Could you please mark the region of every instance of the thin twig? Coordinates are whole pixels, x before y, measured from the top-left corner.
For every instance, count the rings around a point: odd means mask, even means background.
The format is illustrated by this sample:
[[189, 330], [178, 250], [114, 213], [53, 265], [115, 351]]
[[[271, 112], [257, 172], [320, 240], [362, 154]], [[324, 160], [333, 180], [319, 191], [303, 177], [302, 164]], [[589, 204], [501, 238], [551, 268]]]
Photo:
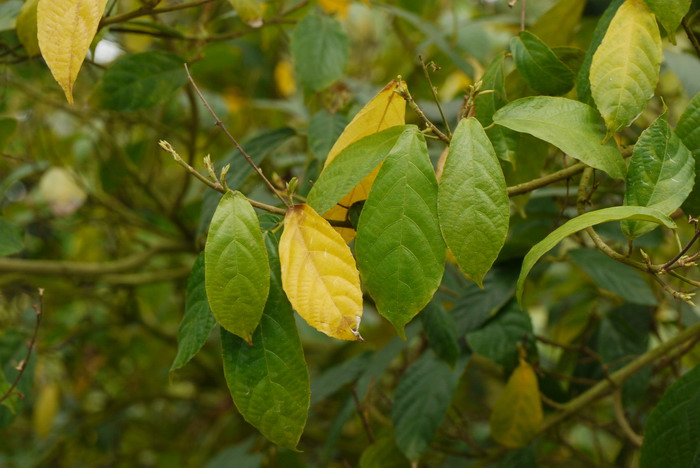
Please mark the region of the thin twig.
[[451, 139], [441, 131], [430, 121], [421, 108], [417, 104], [407, 88], [407, 87], [401, 85], [396, 91], [399, 95], [405, 99], [409, 106], [419, 117], [423, 121], [427, 127], [431, 129], [434, 134], [441, 140], [449, 146]]
[[99, 26], [100, 29], [111, 24], [119, 23], [143, 16], [150, 15], [155, 15], [200, 6], [211, 2], [214, 0], [197, 0], [159, 8], [155, 8], [149, 5], [145, 5], [133, 11], [122, 14], [103, 18]]
[[626, 417], [622, 400], [622, 395], [621, 388], [617, 388], [613, 395], [613, 403], [615, 420], [631, 443], [637, 447], [641, 447], [643, 442], [643, 437], [638, 434], [633, 430]]
[[187, 76], [195, 91], [209, 112], [215, 120], [215, 125], [221, 128], [222, 130], [246, 160], [264, 181], [275, 196], [277, 196], [288, 209], [292, 209], [293, 207], [275, 188], [271, 182], [267, 178], [262, 171], [228, 130], [205, 98], [192, 77], [188, 65], [184, 64]]
[[36, 342], [37, 337], [43, 314], [43, 303], [44, 289], [39, 287], [38, 294], [38, 303], [32, 306], [36, 315], [35, 327], [30, 341], [28, 345], [26, 355], [23, 361], [21, 361], [17, 367], [18, 373], [8, 389], [0, 398], [0, 403], [11, 397], [13, 393], [20, 381], [26, 369]]
[[664, 271], [675, 264], [679, 260], [683, 257], [692, 246], [700, 237], [700, 230], [697, 230], [692, 238], [686, 245], [673, 259], [669, 261], [660, 268], [660, 271]]
[[686, 18], [683, 18], [681, 23], [697, 55], [700, 57], [700, 42], [697, 37], [692, 30], [692, 29]]
[[[429, 84], [434, 100], [435, 101], [442, 119], [447, 131], [447, 135], [451, 140], [452, 134], [451, 129], [448, 121], [445, 116], [440, 100], [437, 93], [437, 88], [433, 85], [428, 68], [421, 55], [418, 56], [419, 60], [421, 64], [425, 76]], [[439, 67], [432, 62], [431, 62], [435, 68], [435, 69], [439, 70]]]
[[356, 409], [359, 416], [361, 420], [369, 441], [372, 445], [375, 441], [375, 437], [372, 429], [366, 414], [363, 409], [363, 405], [361, 403], [357, 392], [355, 387], [353, 385], [352, 391], [352, 395], [356, 405]]

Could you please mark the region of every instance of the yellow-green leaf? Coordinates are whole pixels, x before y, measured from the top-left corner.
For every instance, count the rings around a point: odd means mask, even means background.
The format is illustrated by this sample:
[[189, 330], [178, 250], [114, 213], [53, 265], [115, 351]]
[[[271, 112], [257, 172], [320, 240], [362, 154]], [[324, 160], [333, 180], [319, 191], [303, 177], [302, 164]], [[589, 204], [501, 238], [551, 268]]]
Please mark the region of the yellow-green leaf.
[[491, 433], [492, 438], [501, 444], [509, 448], [518, 448], [527, 445], [537, 433], [543, 420], [543, 414], [537, 378], [532, 368], [525, 360], [521, 359], [519, 365], [511, 375], [504, 389], [497, 399], [490, 419]]
[[560, 0], [539, 17], [530, 30], [534, 34], [551, 47], [567, 45], [570, 43], [583, 12], [586, 0]]
[[[405, 109], [406, 105], [404, 99], [394, 92], [401, 86], [406, 86], [404, 82], [397, 80], [392, 80], [371, 100], [366, 104], [346, 127], [329, 152], [324, 165], [324, 170], [335, 159], [338, 154], [351, 144], [365, 137], [394, 126], [405, 124]], [[324, 214], [325, 219], [340, 221], [346, 221], [348, 208], [358, 201], [366, 200], [379, 168], [377, 168], [366, 177], [334, 207]], [[341, 234], [347, 243], [355, 237], [355, 232], [349, 228], [336, 228]]]
[[69, 103], [73, 105], [73, 86], [91, 43], [96, 33], [100, 19], [104, 11], [107, 0], [39, 0], [37, 11], [38, 44], [42, 55], [57, 82], [63, 89]]
[[17, 35], [25, 50], [28, 56], [31, 57], [38, 55], [40, 52], [37, 34], [37, 7], [40, 0], [27, 0], [22, 7], [16, 20], [16, 25]]
[[352, 253], [341, 236], [330, 224], [307, 205], [298, 205], [287, 212], [279, 248], [283, 288], [293, 307], [308, 324], [331, 337], [350, 341], [359, 339], [359, 326], [362, 314], [362, 295], [358, 271]]
[[596, 105], [605, 120], [609, 136], [629, 126], [644, 109], [652, 96], [659, 77], [659, 71], [662, 58], [662, 48], [659, 30], [654, 16], [642, 0], [627, 0], [618, 10], [611, 22], [601, 44], [593, 56], [590, 73], [591, 92]]
[[230, 5], [231, 4], [242, 21], [255, 28], [262, 26], [263, 22], [263, 6], [260, 0], [229, 0]]

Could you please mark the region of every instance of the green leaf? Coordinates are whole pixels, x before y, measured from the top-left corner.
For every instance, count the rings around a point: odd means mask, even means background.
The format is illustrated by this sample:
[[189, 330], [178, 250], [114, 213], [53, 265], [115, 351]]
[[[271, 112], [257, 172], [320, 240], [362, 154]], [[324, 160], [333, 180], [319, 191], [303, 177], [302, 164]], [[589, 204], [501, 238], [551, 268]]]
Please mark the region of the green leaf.
[[594, 249], [576, 249], [568, 252], [576, 264], [581, 268], [602, 288], [612, 292], [628, 302], [643, 305], [656, 305], [657, 301], [653, 292], [638, 270], [614, 260], [598, 250]]
[[[692, 190], [695, 179], [695, 162], [692, 154], [668, 125], [666, 114], [663, 114], [641, 134], [634, 148], [627, 176], [627, 186], [624, 198], [624, 204], [630, 206], [647, 206], [669, 215], [679, 208]], [[622, 221], [621, 227], [624, 234], [630, 239], [634, 239], [655, 229], [657, 225], [635, 221]]]
[[397, 445], [410, 461], [416, 461], [427, 452], [434, 437], [445, 416], [450, 405], [456, 388], [468, 360], [463, 358], [453, 369], [446, 363], [435, 356], [431, 351], [426, 351], [417, 361], [412, 364], [401, 378], [397, 387], [392, 412], [392, 418], [394, 425]]
[[570, 220], [552, 232], [548, 236], [533, 247], [525, 256], [517, 284], [516, 293], [518, 300], [521, 305], [525, 280], [531, 269], [540, 258], [558, 244], [562, 240], [570, 235], [587, 228], [601, 223], [628, 219], [654, 222], [663, 225], [668, 228], [675, 229], [676, 225], [674, 221], [664, 214], [652, 208], [629, 206], [622, 207], [611, 207], [586, 213]]
[[248, 453], [255, 441], [255, 438], [250, 438], [239, 444], [226, 448], [222, 450], [210, 460], [206, 464], [205, 468], [231, 468], [231, 460], [235, 460], [236, 468], [259, 468], [262, 464], [264, 455], [256, 453]]
[[349, 57], [349, 40], [338, 21], [329, 16], [322, 15], [313, 10], [296, 25], [291, 40], [291, 50], [294, 61], [296, 73], [305, 90], [310, 91], [318, 91], [331, 84], [342, 76]]
[[658, 27], [655, 19], [642, 0], [626, 0], [617, 11], [601, 43], [593, 57], [590, 70], [590, 80], [592, 96], [606, 123], [607, 137], [629, 126], [642, 112], [653, 95], [659, 76], [660, 65], [662, 58], [662, 47]]
[[99, 106], [105, 109], [117, 111], [131, 111], [150, 108], [169, 101], [176, 90], [185, 84], [187, 79], [183, 65], [184, 60], [175, 54], [159, 51], [150, 51], [141, 53], [126, 55], [116, 61], [104, 74], [95, 92], [94, 96]]
[[404, 327], [430, 300], [440, 284], [443, 274], [446, 251], [438, 223], [437, 202], [437, 183], [423, 134], [411, 129], [403, 134], [384, 161], [360, 216], [355, 244], [357, 262], [363, 285], [375, 301], [380, 314], [390, 321], [401, 337], [405, 337]]
[[251, 343], [251, 335], [259, 323], [268, 294], [270, 283], [268, 259], [257, 216], [246, 198], [239, 192], [228, 191], [221, 199], [212, 220], [205, 248], [205, 282], [208, 301], [215, 318], [225, 329]]
[[575, 33], [583, 12], [586, 0], [560, 0], [548, 10], [540, 16], [530, 30], [534, 34], [551, 47], [566, 45], [570, 43]]
[[0, 218], [0, 257], [16, 254], [24, 249], [24, 234], [22, 229], [4, 218]]
[[[507, 104], [505, 87], [504, 68], [505, 52], [501, 52], [490, 64], [481, 78], [482, 90], [489, 90], [494, 92], [478, 94], [475, 100], [474, 115], [485, 129], [493, 123], [493, 116], [496, 111]], [[499, 126], [491, 126], [486, 132], [499, 158], [512, 163], [515, 156], [515, 149], [518, 139], [518, 134], [507, 128]]]
[[205, 271], [204, 254], [200, 254], [194, 265], [187, 281], [186, 294], [185, 314], [180, 325], [178, 333], [178, 347], [176, 356], [169, 371], [172, 372], [186, 365], [203, 347], [216, 323], [208, 305], [205, 286]]
[[311, 383], [311, 406], [334, 394], [348, 384], [355, 381], [366, 368], [372, 357], [371, 352], [366, 352], [348, 360], [344, 361], [337, 365], [332, 367], [313, 379]]
[[510, 48], [513, 54], [516, 66], [525, 82], [536, 91], [542, 94], [553, 95], [563, 95], [573, 88], [574, 82], [574, 74], [564, 63], [560, 61], [552, 50], [534, 34], [523, 30], [518, 37], [513, 37], [510, 42]]
[[[525, 133], [517, 134], [518, 136], [515, 154], [512, 167], [504, 166], [503, 168], [507, 186], [514, 186], [538, 178], [541, 174], [550, 151], [550, 145], [544, 141]], [[527, 192], [509, 199], [515, 206], [522, 217], [525, 218], [525, 207], [533, 192]]]
[[395, 149], [404, 134], [409, 135], [419, 133], [416, 126], [394, 126], [380, 132], [365, 137], [350, 145], [338, 154], [330, 164], [321, 174], [309, 193], [306, 202], [319, 213], [325, 213], [330, 209], [364, 179], [369, 174]]
[[688, 197], [682, 205], [684, 211], [688, 214], [697, 217], [700, 213], [700, 112], [700, 92], [693, 98], [680, 118], [676, 127], [675, 133], [692, 153], [695, 161], [695, 180], [693, 189]]
[[560, 97], [547, 97], [540, 96], [520, 99], [500, 109], [494, 116], [494, 121], [498, 124], [517, 131], [527, 133], [556, 146], [569, 156], [577, 159], [593, 167], [604, 171], [614, 178], [624, 178], [626, 170], [625, 163], [615, 143], [611, 141], [601, 144], [605, 136], [605, 129], [601, 118], [594, 109], [583, 103]]
[[455, 131], [449, 149], [438, 191], [438, 210], [441, 230], [447, 245], [451, 250], [460, 269], [482, 287], [483, 279], [497, 257], [505, 241], [509, 225], [510, 206], [505, 179], [499, 162], [487, 136], [477, 119], [471, 118], [461, 120]]
[[9, 117], [0, 117], [0, 151], [4, 150], [11, 137], [13, 136], [17, 128], [18, 123], [16, 119]]
[[409, 468], [410, 464], [398, 447], [394, 437], [390, 436], [379, 439], [367, 447], [363, 452], [359, 461], [359, 468]]
[[272, 234], [266, 234], [265, 241], [268, 251], [270, 274], [270, 292], [260, 324], [254, 333], [252, 346], [241, 339], [222, 329], [222, 343], [225, 377], [234, 402], [246, 421], [255, 427], [267, 438], [274, 443], [295, 450], [306, 423], [310, 399], [309, 376], [292, 309], [282, 289], [276, 239]]
[[432, 300], [420, 314], [424, 332], [428, 340], [428, 344], [438, 357], [454, 367], [460, 351], [456, 333], [456, 325], [453, 318], [438, 301]]
[[601, 43], [606, 33], [610, 23], [618, 9], [625, 0], [612, 0], [609, 5], [601, 16], [594, 31], [582, 65], [577, 76], [577, 82], [576, 87], [578, 100], [589, 105], [593, 106], [594, 102], [591, 94], [590, 83], [590, 69], [593, 57]]
[[504, 307], [500, 312], [480, 329], [466, 334], [467, 342], [474, 352], [491, 360], [500, 365], [508, 372], [515, 368], [518, 363], [519, 350], [518, 343], [527, 343], [533, 332], [530, 316], [527, 312], [520, 310], [515, 301], [511, 301], [508, 306]]
[[640, 468], [655, 468], [661, 466], [668, 468], [680, 468], [697, 467], [700, 460], [700, 403], [700, 366], [696, 366], [671, 386], [649, 416], [644, 434], [644, 442], [641, 449]]
[[344, 115], [336, 113], [332, 115], [325, 110], [321, 110], [312, 116], [309, 122], [308, 135], [308, 146], [314, 158], [322, 162], [324, 161], [333, 145], [343, 131], [348, 122]]
[[27, 56], [32, 57], [39, 55], [40, 51], [38, 41], [37, 12], [38, 0], [27, 0], [22, 7], [16, 19], [16, 27], [17, 35], [25, 50]]
[[666, 31], [670, 42], [676, 45], [675, 34], [680, 25], [683, 18], [689, 11], [692, 0], [644, 0], [649, 9], [654, 13], [658, 20]]

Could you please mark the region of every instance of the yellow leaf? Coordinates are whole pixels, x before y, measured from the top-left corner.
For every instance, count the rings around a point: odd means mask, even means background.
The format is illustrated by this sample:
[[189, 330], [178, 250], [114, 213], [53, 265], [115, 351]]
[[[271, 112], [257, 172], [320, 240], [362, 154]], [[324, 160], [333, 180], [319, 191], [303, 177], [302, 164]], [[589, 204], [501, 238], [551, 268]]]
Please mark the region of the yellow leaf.
[[362, 314], [362, 295], [359, 276], [355, 261], [349, 248], [330, 224], [307, 205], [298, 205], [287, 212], [279, 246], [279, 250], [283, 288], [293, 307], [308, 324], [331, 337], [352, 341], [359, 339], [359, 326]]
[[520, 363], [510, 377], [504, 389], [497, 399], [490, 419], [491, 433], [492, 438], [501, 444], [509, 448], [518, 448], [527, 445], [536, 434], [540, 427], [543, 419], [543, 414], [537, 379], [533, 369], [522, 357]]
[[292, 64], [288, 61], [282, 60], [276, 64], [274, 71], [274, 77], [277, 90], [281, 96], [286, 97], [293, 95], [296, 91], [296, 83], [294, 77]]
[[16, 25], [17, 35], [27, 54], [30, 58], [40, 53], [37, 35], [37, 12], [38, 0], [27, 0], [22, 7], [16, 19]]
[[241, 19], [243, 21], [252, 27], [255, 28], [261, 27], [263, 23], [263, 4], [258, 0], [229, 0], [229, 1]]
[[[367, 136], [394, 126], [405, 124], [405, 100], [394, 91], [401, 86], [406, 86], [405, 82], [397, 80], [392, 80], [360, 111], [346, 127], [330, 151], [324, 164], [324, 168], [328, 166], [341, 151], [351, 144]], [[348, 208], [353, 204], [359, 201], [366, 200], [379, 169], [379, 166], [363, 180], [333, 208], [324, 214], [325, 219], [340, 221], [346, 221]], [[355, 236], [354, 230], [347, 228], [336, 228], [341, 234], [346, 242], [350, 242]]]
[[56, 80], [63, 89], [69, 103], [73, 105], [73, 86], [91, 43], [96, 33], [100, 19], [104, 11], [107, 0], [39, 0], [37, 12], [38, 43], [43, 57]]
[[33, 425], [35, 433], [40, 437], [45, 437], [50, 433], [55, 417], [58, 412], [60, 403], [60, 394], [57, 384], [52, 382], [44, 386], [40, 389], [33, 408]]
[[318, 4], [325, 13], [329, 14], [338, 13], [342, 17], [347, 16], [348, 11], [351, 0], [318, 0]]

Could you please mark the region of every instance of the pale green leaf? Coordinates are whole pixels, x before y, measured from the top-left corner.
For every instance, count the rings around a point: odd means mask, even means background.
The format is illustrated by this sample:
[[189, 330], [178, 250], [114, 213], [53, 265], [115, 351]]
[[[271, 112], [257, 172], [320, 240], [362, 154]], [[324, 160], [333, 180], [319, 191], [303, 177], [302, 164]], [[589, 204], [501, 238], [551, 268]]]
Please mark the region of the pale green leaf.
[[616, 12], [601, 43], [593, 57], [590, 72], [590, 81], [592, 95], [598, 109], [604, 118], [609, 136], [629, 126], [645, 108], [654, 91], [658, 79], [662, 53], [661, 39], [655, 17], [641, 0], [626, 0]]
[[700, 365], [695, 368], [682, 377], [669, 388], [661, 400], [649, 415], [644, 434], [644, 442], [641, 449], [640, 468], [656, 468], [662, 466], [666, 468], [680, 468], [697, 467], [700, 460], [700, 403]]
[[216, 323], [208, 304], [206, 295], [205, 282], [204, 254], [201, 254], [196, 261], [187, 281], [186, 292], [185, 314], [180, 325], [178, 333], [178, 347], [176, 356], [169, 371], [174, 371], [184, 366], [198, 353], [205, 343]]
[[680, 138], [684, 145], [692, 152], [695, 162], [695, 181], [693, 189], [688, 197], [682, 205], [684, 211], [691, 216], [697, 217], [700, 213], [700, 112], [700, 92], [693, 98], [679, 120], [675, 130], [676, 135]]
[[573, 37], [582, 15], [587, 0], [560, 0], [551, 7], [551, 8], [541, 15], [530, 29], [530, 31], [551, 47], [568, 45]]
[[517, 284], [516, 293], [519, 303], [522, 303], [522, 299], [525, 281], [530, 271], [537, 261], [554, 247], [562, 240], [572, 234], [601, 223], [628, 219], [654, 222], [663, 225], [668, 228], [675, 229], [676, 225], [674, 221], [664, 214], [652, 208], [629, 206], [612, 207], [586, 213], [570, 220], [552, 232], [548, 236], [533, 247], [525, 256]]
[[401, 378], [397, 387], [392, 412], [392, 418], [394, 425], [397, 445], [406, 457], [412, 461], [419, 460], [429, 449], [432, 441], [450, 405], [457, 385], [467, 363], [467, 359], [461, 359], [453, 369], [446, 363], [435, 356], [431, 350], [423, 354], [420, 359], [412, 364]]
[[309, 122], [308, 135], [308, 146], [314, 158], [320, 161], [325, 161], [326, 157], [336, 141], [343, 131], [348, 123], [347, 119], [340, 113], [331, 114], [324, 110], [320, 110], [312, 116]]
[[513, 54], [515, 63], [523, 80], [533, 89], [541, 94], [554, 95], [563, 95], [573, 88], [574, 82], [574, 74], [556, 55], [545, 43], [532, 33], [523, 30], [519, 36], [511, 39], [510, 48]]
[[614, 178], [624, 178], [626, 170], [624, 161], [614, 142], [601, 143], [605, 136], [605, 127], [598, 113], [591, 107], [583, 103], [560, 97], [549, 97], [539, 96], [519, 99], [498, 110], [494, 116], [494, 121], [498, 124], [517, 131], [527, 133], [556, 146], [569, 156], [577, 159], [593, 167], [604, 171]]
[[692, 0], [644, 0], [646, 4], [655, 15], [667, 33], [670, 41], [674, 44], [676, 43], [675, 36], [676, 31], [679, 27], [684, 16], [688, 13]]
[[359, 220], [355, 246], [358, 266], [364, 286], [374, 300], [379, 312], [393, 324], [400, 336], [405, 337], [404, 327], [430, 300], [440, 284], [443, 273], [446, 250], [438, 222], [437, 203], [437, 183], [423, 135], [415, 131], [406, 131], [400, 138], [385, 160], [374, 183]]
[[[665, 113], [642, 132], [634, 148], [627, 176], [627, 186], [624, 198], [624, 204], [630, 206], [646, 206], [654, 208], [663, 213], [669, 215], [679, 208], [692, 190], [695, 179], [695, 164], [693, 156], [669, 126]], [[623, 233], [630, 239], [634, 239], [655, 229], [656, 225], [637, 221], [623, 221], [621, 225]]]
[[212, 220], [205, 248], [205, 282], [208, 301], [215, 319], [227, 330], [241, 337], [250, 343], [253, 332], [259, 323], [268, 294], [270, 281], [270, 276], [267, 256], [257, 216], [246, 198], [239, 192], [228, 191], [221, 199]]
[[295, 450], [305, 426], [310, 400], [309, 376], [300, 339], [296, 327], [293, 311], [282, 289], [277, 242], [273, 235], [266, 233], [265, 240], [268, 251], [270, 274], [270, 292], [260, 324], [254, 333], [252, 346], [245, 341], [222, 329], [222, 345], [225, 378], [236, 406], [245, 419], [273, 443]]
[[478, 284], [482, 285], [484, 276], [488, 271], [497, 257], [505, 241], [509, 225], [510, 206], [503, 172], [489, 139], [477, 119], [471, 118], [461, 120], [454, 133], [438, 190], [438, 209], [440, 224], [445, 241], [452, 252], [460, 269]]
[[333, 160], [323, 171], [309, 193], [307, 199], [308, 204], [320, 213], [325, 213], [354, 188], [383, 161], [395, 146], [404, 132], [416, 134], [419, 130], [414, 126], [393, 126], [381, 132], [369, 135], [348, 146], [336, 156]]
[[24, 249], [24, 234], [22, 229], [4, 218], [0, 218], [0, 257], [16, 254]]
[[294, 61], [296, 73], [305, 90], [310, 91], [318, 91], [331, 84], [342, 76], [349, 57], [349, 40], [338, 21], [329, 16], [312, 11], [297, 24], [291, 37], [291, 50]]
[[39, 0], [27, 0], [23, 5], [16, 19], [16, 25], [17, 35], [25, 50], [27, 56], [32, 57], [40, 54], [38, 39], [37, 16], [37, 8]]
[[95, 92], [95, 98], [101, 108], [118, 111], [131, 111], [150, 108], [168, 101], [176, 90], [186, 83], [186, 74], [183, 66], [184, 60], [178, 56], [170, 53], [159, 51], [150, 51], [136, 54], [128, 54], [117, 60], [104, 74]]

